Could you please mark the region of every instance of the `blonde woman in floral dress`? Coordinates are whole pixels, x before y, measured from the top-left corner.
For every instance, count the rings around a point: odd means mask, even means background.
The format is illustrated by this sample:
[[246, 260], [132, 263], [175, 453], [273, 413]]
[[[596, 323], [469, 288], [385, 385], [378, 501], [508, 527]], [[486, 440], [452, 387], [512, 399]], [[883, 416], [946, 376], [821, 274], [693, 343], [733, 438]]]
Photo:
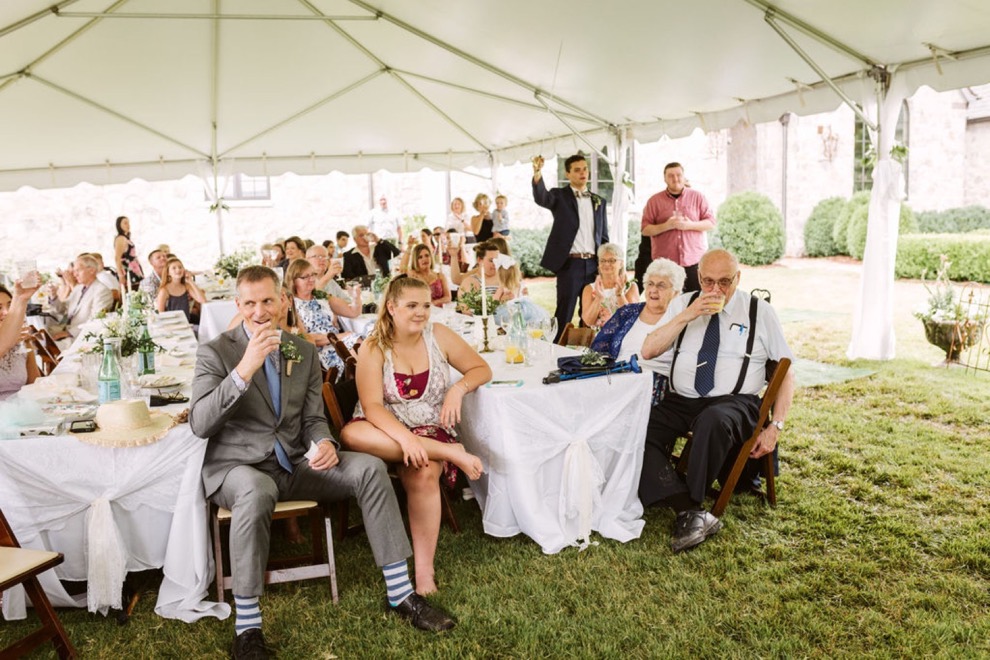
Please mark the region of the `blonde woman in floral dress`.
[[[487, 363], [454, 332], [444, 326], [430, 322], [430, 290], [425, 283], [410, 277], [399, 277], [389, 284], [374, 330], [360, 348], [357, 371], [357, 387], [360, 400], [353, 419], [343, 428], [341, 440], [347, 449], [372, 454], [389, 463], [397, 463], [399, 475], [407, 494], [409, 521], [415, 561], [415, 584], [417, 593], [423, 595], [435, 592], [434, 562], [441, 518], [440, 480], [442, 472], [447, 486], [452, 488], [458, 468], [471, 480], [479, 479], [483, 471], [481, 460], [454, 441], [454, 426], [460, 421], [463, 396], [491, 380], [491, 371]], [[464, 376], [451, 386], [450, 366]]]

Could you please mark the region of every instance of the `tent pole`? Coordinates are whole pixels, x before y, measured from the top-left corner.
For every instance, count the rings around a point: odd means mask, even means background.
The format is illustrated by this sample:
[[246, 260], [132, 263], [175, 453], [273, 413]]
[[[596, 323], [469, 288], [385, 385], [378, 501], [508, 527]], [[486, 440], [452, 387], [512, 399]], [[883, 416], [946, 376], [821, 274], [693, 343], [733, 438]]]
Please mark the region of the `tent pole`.
[[546, 109], [551, 114], [567, 127], [573, 135], [586, 144], [592, 152], [596, 153], [602, 159], [611, 164], [612, 160], [581, 133], [568, 121], [560, 115], [544, 101], [541, 95], [538, 92], [535, 96]]
[[818, 74], [824, 83], [828, 85], [853, 112], [868, 126], [875, 131], [877, 126], [869, 119], [858, 105], [844, 92], [838, 86], [812, 58], [779, 26], [773, 21], [773, 17], [768, 11], [766, 21], [803, 61]]
[[35, 13], [0, 29], [0, 37], [4, 37], [8, 34], [53, 14], [58, 15], [62, 8], [72, 4], [79, 0], [62, 0]]
[[[211, 92], [211, 156], [217, 233], [218, 237], [218, 248], [221, 256], [225, 254], [223, 235], [223, 219], [222, 215], [223, 201], [219, 188], [218, 179], [217, 130], [219, 95], [218, 91], [219, 79], [219, 46], [220, 32], [219, 21], [214, 20], [212, 33]], [[213, 0], [214, 13], [219, 10], [219, 0]]]
[[764, 11], [767, 22], [773, 25], [772, 20], [778, 18], [788, 24], [820, 42], [863, 63], [868, 66], [875, 66], [879, 63], [866, 55], [841, 42], [827, 34], [787, 12], [770, 4], [765, 0], [744, 0], [750, 4]]

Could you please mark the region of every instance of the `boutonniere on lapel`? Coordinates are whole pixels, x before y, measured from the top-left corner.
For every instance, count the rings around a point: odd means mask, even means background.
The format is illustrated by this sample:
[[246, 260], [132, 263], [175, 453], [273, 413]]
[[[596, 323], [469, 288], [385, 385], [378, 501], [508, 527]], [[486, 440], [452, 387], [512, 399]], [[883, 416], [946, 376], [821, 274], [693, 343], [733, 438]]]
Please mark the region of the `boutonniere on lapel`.
[[598, 195], [594, 193], [591, 193], [591, 199], [593, 207], [593, 211], [597, 211], [601, 204], [603, 198]]
[[291, 376], [293, 364], [302, 362], [302, 358], [297, 347], [294, 343], [287, 341], [283, 341], [280, 345], [280, 350], [281, 354], [286, 360], [286, 376]]

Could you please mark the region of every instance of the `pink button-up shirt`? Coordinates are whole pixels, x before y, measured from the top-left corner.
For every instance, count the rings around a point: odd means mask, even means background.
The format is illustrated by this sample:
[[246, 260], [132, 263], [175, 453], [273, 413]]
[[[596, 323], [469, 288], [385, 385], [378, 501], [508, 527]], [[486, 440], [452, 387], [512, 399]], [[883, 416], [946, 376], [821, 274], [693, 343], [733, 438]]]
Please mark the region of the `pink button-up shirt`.
[[[652, 196], [647, 203], [642, 215], [641, 228], [664, 223], [678, 211], [689, 220], [717, 222], [705, 198], [701, 193], [686, 187], [682, 193], [676, 200], [665, 190]], [[660, 233], [651, 237], [651, 258], [667, 258], [682, 266], [691, 266], [697, 264], [708, 246], [704, 231], [675, 230]]]

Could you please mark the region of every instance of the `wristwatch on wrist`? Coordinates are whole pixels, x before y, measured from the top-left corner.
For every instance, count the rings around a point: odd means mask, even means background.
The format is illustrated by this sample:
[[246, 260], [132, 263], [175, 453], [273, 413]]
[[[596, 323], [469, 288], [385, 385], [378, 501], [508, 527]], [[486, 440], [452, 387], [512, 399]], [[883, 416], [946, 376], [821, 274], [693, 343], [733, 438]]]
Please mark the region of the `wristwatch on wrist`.
[[772, 420], [770, 423], [777, 428], [778, 431], [783, 431], [784, 427], [784, 422], [780, 420]]

